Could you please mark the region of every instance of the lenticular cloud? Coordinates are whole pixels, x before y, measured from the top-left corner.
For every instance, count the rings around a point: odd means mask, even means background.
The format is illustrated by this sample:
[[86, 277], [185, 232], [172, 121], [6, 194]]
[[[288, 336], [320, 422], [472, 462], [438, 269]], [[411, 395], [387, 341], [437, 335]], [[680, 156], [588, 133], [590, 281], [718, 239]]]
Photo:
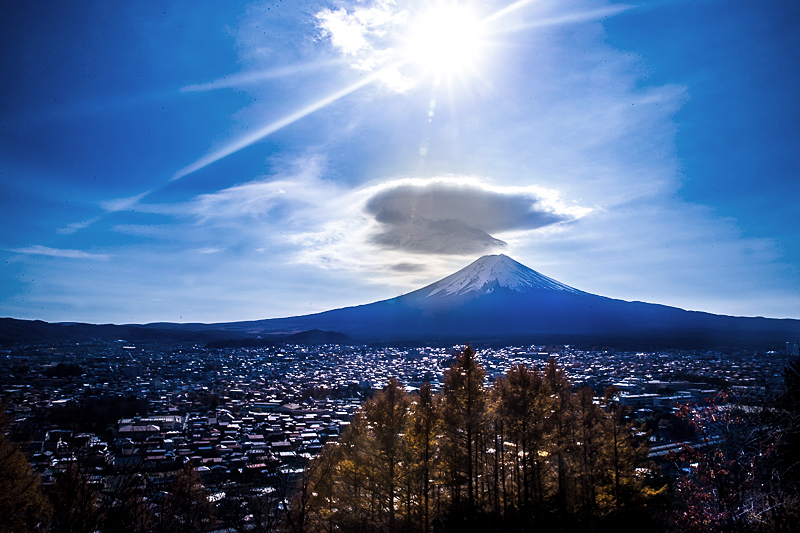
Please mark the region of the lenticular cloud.
[[371, 196], [365, 204], [365, 211], [379, 223], [380, 229], [372, 241], [383, 246], [412, 252], [458, 254], [481, 252], [501, 247], [506, 244], [490, 234], [496, 232], [538, 229], [578, 218], [583, 213], [564, 208], [557, 202], [532, 188], [490, 188], [474, 180], [450, 178], [427, 181], [406, 180], [385, 186]]

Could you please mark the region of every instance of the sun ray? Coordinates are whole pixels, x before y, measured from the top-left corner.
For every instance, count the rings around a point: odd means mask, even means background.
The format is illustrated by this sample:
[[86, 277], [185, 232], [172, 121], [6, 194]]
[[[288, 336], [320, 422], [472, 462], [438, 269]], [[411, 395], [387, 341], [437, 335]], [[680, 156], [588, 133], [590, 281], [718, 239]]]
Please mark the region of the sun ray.
[[[242, 149], [371, 83], [385, 77], [386, 73], [414, 63], [424, 76], [433, 75], [434, 88], [444, 79], [448, 86], [448, 94], [453, 97], [453, 76], [458, 76], [465, 83], [464, 76], [467, 72], [484, 83], [488, 83], [480, 74], [480, 69], [476, 66], [480, 50], [490, 44], [486, 37], [511, 33], [531, 28], [599, 19], [622, 12], [636, 6], [625, 4], [614, 5], [604, 8], [552, 17], [492, 31], [490, 27], [494, 22], [536, 1], [532, 0], [519, 0], [480, 20], [463, 4], [441, 2], [419, 15], [406, 38], [401, 60], [374, 73], [289, 115], [266, 125], [206, 155], [175, 173], [169, 181], [174, 181], [203, 168]], [[266, 79], [291, 75], [305, 70], [309, 66], [302, 65], [272, 71], [229, 76], [204, 84], [189, 85], [183, 88], [184, 92], [210, 90], [250, 83]]]
[[364, 78], [303, 108], [280, 119], [272, 122], [254, 131], [199, 159], [175, 173], [170, 181], [174, 181], [199, 170], [225, 157], [241, 150], [259, 141], [269, 135], [340, 99], [377, 80], [382, 76], [385, 70], [400, 67], [400, 62]]

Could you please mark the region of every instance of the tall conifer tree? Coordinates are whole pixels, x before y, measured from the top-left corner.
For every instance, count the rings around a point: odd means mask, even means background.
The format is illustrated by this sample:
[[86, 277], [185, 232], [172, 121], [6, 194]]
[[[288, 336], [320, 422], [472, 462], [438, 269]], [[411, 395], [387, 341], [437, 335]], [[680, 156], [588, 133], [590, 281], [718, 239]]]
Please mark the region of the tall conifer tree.
[[475, 510], [477, 501], [476, 494], [477, 453], [478, 437], [482, 430], [485, 421], [487, 393], [484, 386], [485, 370], [475, 359], [475, 351], [468, 344], [448, 370], [444, 371], [442, 417], [443, 431], [449, 445], [451, 455], [450, 476], [456, 502], [460, 503], [461, 487], [466, 484], [466, 505], [469, 510]]

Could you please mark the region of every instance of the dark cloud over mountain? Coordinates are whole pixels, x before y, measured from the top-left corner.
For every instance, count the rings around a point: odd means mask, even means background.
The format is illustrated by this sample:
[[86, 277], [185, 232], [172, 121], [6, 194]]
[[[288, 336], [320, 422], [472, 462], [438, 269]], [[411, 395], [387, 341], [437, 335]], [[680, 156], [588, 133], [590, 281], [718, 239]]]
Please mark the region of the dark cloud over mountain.
[[493, 237], [489, 232], [534, 229], [569, 220], [568, 216], [556, 212], [539, 197], [530, 192], [514, 193], [500, 192], [470, 184], [461, 184], [454, 182], [437, 182], [423, 185], [403, 184], [380, 191], [367, 201], [366, 209], [381, 225], [381, 230], [373, 239], [377, 244], [406, 251], [425, 253], [456, 254], [481, 253], [504, 246], [504, 242]]
[[503, 241], [496, 239], [484, 231], [470, 226], [459, 220], [450, 219], [442, 220], [430, 220], [419, 217], [406, 217], [401, 223], [394, 212], [391, 217], [392, 222], [384, 224], [381, 232], [374, 236], [373, 242], [389, 248], [394, 248], [410, 252], [448, 254], [467, 254], [480, 253], [506, 245]]

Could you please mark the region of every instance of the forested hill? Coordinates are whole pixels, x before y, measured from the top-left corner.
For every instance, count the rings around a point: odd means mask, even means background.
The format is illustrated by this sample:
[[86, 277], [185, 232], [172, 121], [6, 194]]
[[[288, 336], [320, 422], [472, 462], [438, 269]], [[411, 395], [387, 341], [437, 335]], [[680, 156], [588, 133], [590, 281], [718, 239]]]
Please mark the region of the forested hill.
[[206, 344], [210, 348], [264, 347], [282, 343], [313, 345], [324, 344], [345, 344], [354, 341], [342, 333], [313, 329], [287, 335], [272, 335], [267, 338], [253, 337], [241, 332], [209, 328], [183, 328], [167, 327], [161, 328], [133, 325], [99, 325], [80, 323], [49, 323], [41, 321], [30, 321], [7, 318], [0, 318], [0, 345], [33, 344], [47, 344], [67, 342], [91, 342], [95, 341], [112, 342], [122, 340], [129, 342], [188, 342]]
[[202, 340], [206, 341], [224, 336], [224, 334], [208, 331], [200, 332], [196, 331], [164, 330], [139, 326], [106, 324], [100, 325], [81, 323], [50, 323], [36, 320], [32, 321], [9, 318], [0, 318], [0, 345], [70, 342], [110, 341], [125, 340], [132, 342], [153, 341], [176, 341], [181, 342]]

